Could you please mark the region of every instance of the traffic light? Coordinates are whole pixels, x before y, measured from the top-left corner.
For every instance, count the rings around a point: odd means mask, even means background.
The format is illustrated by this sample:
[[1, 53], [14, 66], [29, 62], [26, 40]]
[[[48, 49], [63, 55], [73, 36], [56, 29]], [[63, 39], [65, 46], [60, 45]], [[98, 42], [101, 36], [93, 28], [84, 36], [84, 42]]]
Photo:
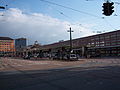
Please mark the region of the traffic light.
[[103, 14], [107, 16], [109, 15], [108, 11], [109, 9], [108, 5], [109, 7], [109, 3], [103, 3], [103, 7], [102, 5], [103, 9]]
[[112, 3], [109, 3], [109, 7], [110, 11], [109, 12], [112, 16], [113, 11], [114, 12], [113, 8], [114, 8], [113, 4], [114, 5], [113, 1]]
[[103, 3], [103, 7], [102, 5], [103, 9], [103, 14], [107, 16], [113, 15], [111, 14], [114, 12], [113, 8], [114, 8], [113, 4], [115, 4], [113, 2], [109, 3], [111, 2], [109, 2]]

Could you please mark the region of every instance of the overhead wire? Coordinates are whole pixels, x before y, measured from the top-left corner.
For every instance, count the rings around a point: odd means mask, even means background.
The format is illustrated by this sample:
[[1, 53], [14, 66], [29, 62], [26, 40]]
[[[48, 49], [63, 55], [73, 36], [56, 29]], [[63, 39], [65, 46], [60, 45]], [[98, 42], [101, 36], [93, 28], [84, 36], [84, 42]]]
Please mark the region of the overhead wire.
[[0, 0], [0, 3], [3, 4], [4, 4], [4, 1], [2, 0]]
[[64, 13], [62, 13], [64, 12], [56, 9], [55, 9], [58, 13], [65, 17], [69, 20], [74, 21], [72, 18]]
[[110, 28], [113, 28], [114, 30], [118, 30], [116, 29], [111, 25], [113, 24], [110, 24], [104, 17], [103, 21], [104, 20], [106, 24], [110, 26]]
[[[64, 8], [69, 9], [73, 11], [74, 11], [84, 14], [95, 17], [101, 19], [102, 19], [102, 18], [96, 15], [82, 11], [75, 9], [71, 7], [66, 6], [59, 4], [49, 1], [45, 0], [40, 0], [40, 1], [54, 5], [59, 6]], [[104, 18], [105, 23], [106, 23], [112, 28], [116, 30], [108, 21]], [[63, 13], [64, 12], [58, 11], [60, 14], [70, 19], [71, 19], [71, 18]], [[11, 2], [7, 2], [7, 4], [6, 5], [8, 6], [12, 1], [16, 1], [14, 0], [11, 1]], [[1, 0], [1, 1], [2, 1], [3, 0]], [[106, 0], [104, 0], [104, 1], [105, 1]], [[80, 25], [81, 25], [81, 24], [80, 23]]]
[[[113, 26], [109, 21], [108, 23], [108, 19], [107, 21], [105, 17], [102, 18], [106, 24], [110, 27], [115, 30], [117, 30], [117, 29], [113, 27]], [[111, 2], [111, 0], [104, 0], [106, 3], [107, 1]], [[120, 3], [116, 2], [113, 3], [118, 4], [120, 4]], [[114, 16], [119, 16], [116, 14], [114, 14]], [[117, 12], [117, 7], [116, 10]]]
[[[86, 29], [90, 29], [89, 28], [80, 23], [76, 23], [75, 25], [75, 23], [71, 23], [71, 25], [74, 25], [82, 27]], [[74, 21], [72, 18], [62, 12], [57, 10], [58, 12], [67, 18], [73, 21]], [[96, 33], [99, 33], [100, 31], [96, 31]], [[81, 29], [80, 32], [82, 32]], [[95, 31], [92, 32], [95, 33]], [[102, 32], [103, 31], [101, 31], [101, 32]]]
[[[59, 14], [63, 15], [65, 17], [68, 19], [72, 21], [74, 21], [71, 17], [65, 14], [61, 11], [55, 9]], [[70, 23], [70, 24], [66, 24], [71, 27], [72, 25], [81, 26], [81, 27], [86, 28], [87, 28], [82, 25], [82, 24], [79, 23], [78, 25], [77, 23]], [[80, 32], [82, 32], [81, 29]], [[87, 29], [88, 29], [88, 28]]]
[[[64, 13], [61, 11], [57, 10], [57, 12], [58, 12], [65, 17], [68, 19], [72, 21], [75, 21], [72, 19], [72, 17], [69, 16]], [[76, 25], [87, 29], [89, 29], [89, 28], [80, 23], [76, 23], [76, 24], [75, 23], [71, 23], [71, 25]], [[94, 29], [93, 33], [98, 33], [101, 32], [102, 33], [102, 32], [105, 32], [105, 30], [102, 31], [100, 31], [98, 29]], [[80, 32], [82, 32], [81, 30]], [[55, 9], [56, 10], [56, 9]], [[102, 26], [102, 25], [101, 25]], [[97, 30], [97, 31], [96, 30]]]
[[[6, 1], [0, 0], [0, 6], [4, 8], [0, 9], [0, 16], [4, 16], [4, 13], [6, 9], [5, 2]], [[1, 13], [1, 11], [2, 11], [2, 12]]]
[[4, 7], [4, 9], [0, 9], [0, 10], [4, 10], [5, 8], [5, 1], [1, 0], [0, 1], [0, 6], [3, 7]]
[[[117, 29], [113, 27], [113, 25], [109, 22], [107, 22], [109, 21], [105, 19], [107, 18], [102, 17], [102, 18], [107, 25], [112, 28], [112, 29], [117, 30]], [[70, 19], [72, 19], [63, 13], [61, 13], [61, 14]], [[78, 24], [81, 26], [85, 28], [86, 28], [86, 27], [81, 24]], [[105, 30], [103, 31], [104, 32], [105, 32]], [[119, 4], [120, 4], [120, 3], [119, 2]], [[115, 16], [115, 15], [114, 14], [114, 16]], [[118, 15], [117, 14], [117, 16], [118, 16]], [[89, 28], [87, 28], [87, 29], [88, 29]], [[101, 31], [101, 32], [102, 32], [102, 31]]]
[[4, 0], [0, 0], [3, 5], [4, 5], [5, 9], [3, 11], [2, 9], [3, 14], [1, 15], [0, 16], [4, 16], [4, 13], [4, 12], [10, 8], [7, 7], [11, 4], [12, 4], [13, 1], [16, 1], [14, 0], [9, 0], [9, 2], [6, 0], [2, 1]]
[[[11, 0], [7, 1], [9, 0], [4, 0], [3, 3], [5, 6], [7, 11], [8, 7], [9, 5], [10, 7], [10, 3], [11, 5], [13, 1], [14, 1], [16, 0]], [[2, 1], [3, 0], [1, 0], [1, 1]]]
[[[73, 25], [79, 26], [84, 28], [88, 29], [88, 28], [79, 23], [80, 24], [75, 23], [77, 24], [73, 23], [70, 23], [70, 25], [67, 25], [71, 27]], [[74, 21], [72, 18], [60, 11], [59, 12], [60, 14], [73, 21]], [[83, 31], [78, 29], [79, 31], [79, 32], [83, 32]], [[79, 34], [80, 33], [78, 33], [78, 34]]]
[[72, 10], [73, 11], [77, 12], [91, 16], [98, 18], [102, 18], [98, 16], [93, 14], [82, 11], [76, 9], [66, 6], [59, 4], [49, 1], [45, 0], [40, 0], [40, 1], [48, 3], [54, 5], [68, 9]]
[[6, 1], [4, 0], [0, 0], [1, 2], [0, 1], [0, 6], [1, 6], [5, 8], [1, 10], [3, 11], [6, 10]]

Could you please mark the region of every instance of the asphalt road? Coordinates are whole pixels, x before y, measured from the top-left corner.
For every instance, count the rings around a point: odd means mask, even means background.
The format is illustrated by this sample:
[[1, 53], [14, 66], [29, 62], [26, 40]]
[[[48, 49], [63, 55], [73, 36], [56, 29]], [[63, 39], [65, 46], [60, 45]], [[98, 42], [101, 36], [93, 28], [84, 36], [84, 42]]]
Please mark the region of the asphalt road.
[[15, 71], [11, 73], [5, 72], [0, 72], [0, 90], [120, 90], [120, 67], [118, 66], [112, 66], [110, 67], [92, 68], [79, 68], [61, 69], [48, 70], [34, 71], [17, 71], [20, 73], [15, 72]]

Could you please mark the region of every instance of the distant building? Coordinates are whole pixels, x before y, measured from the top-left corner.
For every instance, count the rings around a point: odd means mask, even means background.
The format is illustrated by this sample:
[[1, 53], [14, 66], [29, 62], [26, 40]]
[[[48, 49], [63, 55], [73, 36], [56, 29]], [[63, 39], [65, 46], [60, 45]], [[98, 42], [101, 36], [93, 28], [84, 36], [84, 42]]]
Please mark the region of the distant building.
[[24, 49], [22, 53], [24, 54], [22, 55], [28, 55], [32, 57], [33, 56], [40, 55], [42, 52], [40, 50], [42, 46], [42, 45], [39, 44], [38, 41], [35, 41], [33, 45], [29, 45], [25, 48], [27, 49]]
[[26, 40], [26, 38], [17, 38], [19, 39], [15, 39], [15, 46], [16, 52], [16, 56], [22, 56], [22, 54], [21, 54], [24, 49], [25, 49], [27, 45]]
[[17, 38], [19, 39], [15, 39], [15, 46], [16, 50], [22, 49], [26, 48], [27, 44], [26, 43], [26, 38]]
[[15, 52], [14, 41], [12, 38], [6, 37], [0, 37], [0, 56], [11, 55]]

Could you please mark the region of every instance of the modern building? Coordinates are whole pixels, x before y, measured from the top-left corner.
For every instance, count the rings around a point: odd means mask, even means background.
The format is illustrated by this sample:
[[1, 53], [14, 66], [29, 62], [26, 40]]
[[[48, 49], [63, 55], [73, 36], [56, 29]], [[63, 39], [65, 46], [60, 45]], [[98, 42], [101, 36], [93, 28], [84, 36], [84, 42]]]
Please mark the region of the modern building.
[[19, 55], [20, 56], [22, 51], [26, 48], [27, 45], [26, 38], [17, 38], [19, 39], [15, 39], [15, 43], [16, 55], [18, 56]]
[[14, 54], [15, 50], [14, 44], [14, 40], [12, 38], [6, 37], [0, 37], [0, 56], [10, 56]]
[[15, 48], [17, 49], [26, 48], [27, 44], [26, 42], [26, 38], [17, 38], [19, 39], [15, 39]]

